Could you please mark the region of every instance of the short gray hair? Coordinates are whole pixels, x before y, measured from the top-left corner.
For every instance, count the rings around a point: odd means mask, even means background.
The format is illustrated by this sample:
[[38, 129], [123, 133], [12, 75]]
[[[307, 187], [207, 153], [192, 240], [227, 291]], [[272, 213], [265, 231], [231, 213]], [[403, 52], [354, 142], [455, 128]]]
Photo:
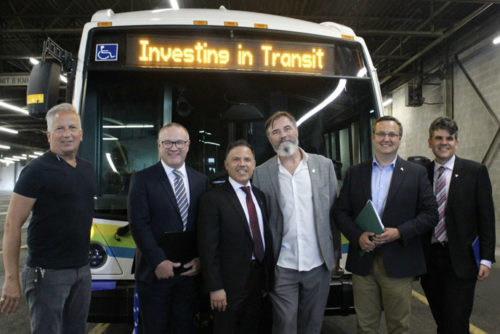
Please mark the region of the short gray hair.
[[68, 103], [62, 103], [57, 105], [56, 105], [49, 110], [46, 115], [47, 129], [47, 131], [52, 131], [53, 125], [53, 121], [56, 115], [60, 113], [61, 112], [68, 111], [72, 112], [77, 116], [80, 127], [81, 127], [81, 121], [79, 116], [76, 111], [75, 107], [72, 104]]

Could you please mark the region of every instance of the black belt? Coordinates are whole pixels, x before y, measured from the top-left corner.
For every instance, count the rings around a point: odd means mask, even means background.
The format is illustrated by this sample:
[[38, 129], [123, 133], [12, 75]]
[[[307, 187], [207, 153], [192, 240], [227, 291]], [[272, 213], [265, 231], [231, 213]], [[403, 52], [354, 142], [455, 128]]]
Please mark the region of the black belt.
[[448, 242], [446, 241], [442, 242], [436, 242], [431, 244], [432, 247], [443, 249], [443, 248], [447, 248], [448, 246]]

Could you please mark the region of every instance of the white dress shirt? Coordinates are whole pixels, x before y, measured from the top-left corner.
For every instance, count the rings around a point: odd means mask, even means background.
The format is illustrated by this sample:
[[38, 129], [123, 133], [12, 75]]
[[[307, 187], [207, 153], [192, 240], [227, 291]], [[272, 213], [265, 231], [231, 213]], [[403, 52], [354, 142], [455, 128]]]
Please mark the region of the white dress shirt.
[[319, 266], [323, 263], [319, 248], [314, 219], [314, 207], [312, 193], [312, 186], [307, 162], [308, 158], [307, 153], [302, 150], [303, 158], [292, 175], [281, 163], [278, 156], [279, 171], [280, 203], [283, 219], [283, 235], [280, 253], [277, 265], [281, 267], [301, 271], [308, 271]]
[[[230, 183], [236, 193], [240, 203], [242, 207], [246, 217], [248, 226], [251, 234], [252, 233], [252, 229], [250, 225], [250, 221], [246, 199], [246, 193], [241, 189], [242, 185], [230, 177], [227, 177]], [[253, 192], [252, 187], [250, 181], [244, 186], [249, 186], [251, 190], [252, 199], [256, 210], [261, 238], [263, 245], [263, 249], [265, 252], [265, 245], [264, 232], [263, 219], [261, 209], [259, 203], [256, 198]], [[252, 253], [252, 259], [255, 259], [254, 255]]]

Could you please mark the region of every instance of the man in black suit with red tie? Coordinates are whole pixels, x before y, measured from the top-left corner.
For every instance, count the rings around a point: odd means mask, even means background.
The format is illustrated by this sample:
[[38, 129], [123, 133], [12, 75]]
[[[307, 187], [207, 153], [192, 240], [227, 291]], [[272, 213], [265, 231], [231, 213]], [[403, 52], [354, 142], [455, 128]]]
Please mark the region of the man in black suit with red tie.
[[[428, 165], [428, 174], [433, 185], [439, 208], [440, 219], [435, 229], [422, 237], [423, 241], [427, 265], [427, 273], [421, 277], [421, 283], [428, 300], [432, 313], [437, 325], [437, 333], [457, 334], [469, 333], [469, 320], [472, 310], [476, 281], [488, 278], [495, 251], [495, 222], [491, 183], [486, 166], [476, 162], [459, 158], [454, 154], [458, 144], [458, 126], [454, 120], [444, 117], [439, 117], [430, 124], [428, 144], [435, 156], [435, 161]], [[473, 253], [472, 244], [475, 238], [479, 238], [480, 262], [478, 267]]]
[[198, 224], [198, 242], [204, 282], [210, 294], [210, 303], [214, 313], [214, 333], [241, 334], [260, 333], [259, 328], [262, 318], [262, 302], [263, 292], [271, 286], [271, 277], [273, 268], [272, 251], [272, 243], [266, 214], [264, 193], [249, 183], [256, 165], [253, 149], [245, 140], [239, 140], [227, 146], [225, 166], [229, 176], [228, 180], [219, 187], [204, 194], [200, 200]]
[[161, 158], [160, 162], [133, 175], [129, 191], [129, 220], [133, 237], [137, 245], [135, 276], [138, 290], [142, 325], [145, 334], [155, 333], [182, 334], [194, 332], [193, 319], [197, 294], [196, 276], [201, 272], [199, 258], [195, 258], [184, 265], [166, 257], [161, 245], [165, 232], [195, 231], [198, 199], [208, 188], [208, 180], [206, 176], [185, 165], [185, 160], [190, 144], [188, 131], [179, 123], [170, 123], [160, 129], [158, 139], [158, 148]]

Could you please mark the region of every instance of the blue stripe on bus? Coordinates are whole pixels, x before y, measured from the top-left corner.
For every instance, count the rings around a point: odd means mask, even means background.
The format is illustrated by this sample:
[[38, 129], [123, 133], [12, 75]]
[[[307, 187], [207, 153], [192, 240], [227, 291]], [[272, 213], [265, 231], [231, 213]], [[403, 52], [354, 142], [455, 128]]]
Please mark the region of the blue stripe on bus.
[[92, 291], [109, 290], [114, 290], [116, 287], [116, 281], [112, 280], [92, 280], [92, 286], [91, 284]]
[[349, 244], [347, 243], [348, 244], [343, 244], [342, 247], [342, 252], [343, 254], [348, 252], [348, 250]]
[[135, 248], [117, 247], [113, 247], [105, 246], [107, 254], [110, 256], [125, 258], [134, 258], [135, 254]]

